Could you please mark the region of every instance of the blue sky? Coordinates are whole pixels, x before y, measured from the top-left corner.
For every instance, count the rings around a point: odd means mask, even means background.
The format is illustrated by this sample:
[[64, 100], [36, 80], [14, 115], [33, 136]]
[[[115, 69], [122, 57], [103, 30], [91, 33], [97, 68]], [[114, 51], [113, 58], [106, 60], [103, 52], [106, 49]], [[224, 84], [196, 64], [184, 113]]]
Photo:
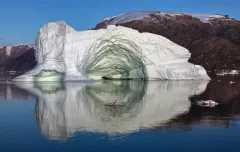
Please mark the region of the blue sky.
[[97, 23], [105, 18], [120, 14], [125, 12], [144, 11], [149, 11], [154, 10], [159, 11], [182, 12], [216, 14], [227, 14], [231, 17], [240, 20], [240, 0], [0, 0], [0, 45], [7, 44], [29, 44], [33, 43], [39, 29], [45, 24], [55, 21], [64, 20], [77, 30], [85, 30], [94, 27]]

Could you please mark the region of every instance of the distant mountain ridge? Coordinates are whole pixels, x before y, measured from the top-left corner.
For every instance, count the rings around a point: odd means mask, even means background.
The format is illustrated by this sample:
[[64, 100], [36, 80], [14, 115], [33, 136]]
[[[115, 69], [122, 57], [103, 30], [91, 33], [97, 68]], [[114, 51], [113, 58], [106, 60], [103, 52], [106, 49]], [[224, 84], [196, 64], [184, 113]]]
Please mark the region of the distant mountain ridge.
[[201, 22], [206, 23], [210, 23], [211, 20], [216, 19], [221, 19], [230, 20], [229, 16], [227, 15], [223, 15], [217, 14], [213, 15], [207, 14], [186, 13], [178, 12], [170, 12], [152, 11], [143, 11], [141, 12], [133, 12], [117, 15], [119, 16], [115, 16], [108, 18], [105, 19], [101, 22], [107, 22], [106, 26], [107, 25], [114, 25], [123, 23], [130, 22], [134, 20], [141, 20], [146, 19], [150, 17], [152, 16], [150, 15], [156, 15], [164, 17], [174, 17], [172, 18], [179, 16], [184, 16], [186, 15], [191, 16], [194, 18], [198, 18]]
[[21, 45], [5, 46], [0, 46], [0, 72], [9, 71], [19, 71], [23, 72], [27, 71], [31, 69], [36, 65], [35, 56], [35, 51], [33, 45], [19, 44]]

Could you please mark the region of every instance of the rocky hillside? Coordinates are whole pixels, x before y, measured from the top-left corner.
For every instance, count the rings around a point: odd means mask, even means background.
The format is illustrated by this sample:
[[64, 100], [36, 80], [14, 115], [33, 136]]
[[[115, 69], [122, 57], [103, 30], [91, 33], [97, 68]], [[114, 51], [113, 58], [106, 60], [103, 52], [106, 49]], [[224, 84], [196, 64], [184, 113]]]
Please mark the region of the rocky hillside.
[[35, 56], [35, 51], [32, 45], [15, 45], [13, 46], [0, 46], [0, 72], [12, 71], [23, 72], [27, 71], [31, 69], [36, 65]]
[[240, 70], [240, 22], [236, 20], [230, 18], [226, 15], [216, 15], [194, 14], [173, 13], [157, 12], [135, 12], [133, 13], [121, 14], [121, 15], [108, 18], [97, 24], [94, 29], [98, 29], [105, 28], [109, 25], [119, 25], [135, 29], [141, 32], [148, 32], [161, 35], [186, 48], [189, 49], [192, 55], [189, 62], [196, 64], [201, 65], [208, 71], [219, 70]]

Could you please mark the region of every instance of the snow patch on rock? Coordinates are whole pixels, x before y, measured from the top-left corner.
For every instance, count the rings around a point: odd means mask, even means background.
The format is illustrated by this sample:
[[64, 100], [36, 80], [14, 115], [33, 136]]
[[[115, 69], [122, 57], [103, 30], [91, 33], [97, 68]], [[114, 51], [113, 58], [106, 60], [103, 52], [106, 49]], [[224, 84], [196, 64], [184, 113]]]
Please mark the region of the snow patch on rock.
[[13, 50], [11, 49], [14, 47], [16, 47], [27, 46], [26, 50], [27, 50], [33, 47], [33, 45], [25, 44], [20, 44], [16, 45], [4, 46], [0, 46], [0, 49], [4, 49], [5, 46], [6, 55], [9, 57], [10, 57]]
[[6, 55], [9, 56], [11, 55], [11, 50], [12, 46], [8, 47], [6, 49]]
[[110, 21], [107, 25], [114, 25], [129, 22], [135, 20], [141, 20], [145, 18], [150, 17], [149, 15], [153, 13], [157, 15], [159, 15], [164, 16], [169, 15], [173, 17], [179, 15], [189, 15], [195, 18], [201, 19], [200, 20], [204, 23], [210, 23], [209, 20], [219, 18], [225, 19], [226, 17], [222, 15], [218, 15], [202, 14], [189, 13], [173, 12], [161, 12], [147, 11], [143, 11], [141, 12], [133, 12], [129, 13], [121, 14], [120, 15], [105, 19], [105, 20], [110, 19], [108, 20], [112, 19], [114, 20]]

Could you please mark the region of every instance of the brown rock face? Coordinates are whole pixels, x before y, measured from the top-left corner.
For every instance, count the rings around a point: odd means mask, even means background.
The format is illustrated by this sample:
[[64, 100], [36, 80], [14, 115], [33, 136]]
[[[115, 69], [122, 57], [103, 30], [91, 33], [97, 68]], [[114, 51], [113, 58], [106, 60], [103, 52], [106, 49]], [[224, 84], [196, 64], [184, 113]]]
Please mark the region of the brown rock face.
[[35, 51], [32, 45], [17, 45], [15, 46], [6, 46], [0, 47], [0, 72], [15, 71], [21, 73], [25, 72], [33, 68], [36, 64], [35, 55]]
[[[195, 64], [202, 65], [207, 71], [220, 70], [240, 70], [240, 22], [234, 19], [230, 19], [226, 16], [222, 18], [210, 18], [208, 23], [203, 22], [198, 18], [193, 17], [190, 15], [180, 15], [172, 16], [167, 14], [165, 15], [159, 15], [159, 11], [155, 13], [152, 13], [142, 19], [138, 20], [133, 20], [128, 22], [117, 24], [118, 25], [135, 29], [141, 32], [147, 32], [156, 34], [161, 35], [186, 48], [190, 51], [192, 55], [188, 61]], [[106, 20], [96, 25], [95, 29], [105, 28], [114, 18], [109, 19], [111, 20]]]

